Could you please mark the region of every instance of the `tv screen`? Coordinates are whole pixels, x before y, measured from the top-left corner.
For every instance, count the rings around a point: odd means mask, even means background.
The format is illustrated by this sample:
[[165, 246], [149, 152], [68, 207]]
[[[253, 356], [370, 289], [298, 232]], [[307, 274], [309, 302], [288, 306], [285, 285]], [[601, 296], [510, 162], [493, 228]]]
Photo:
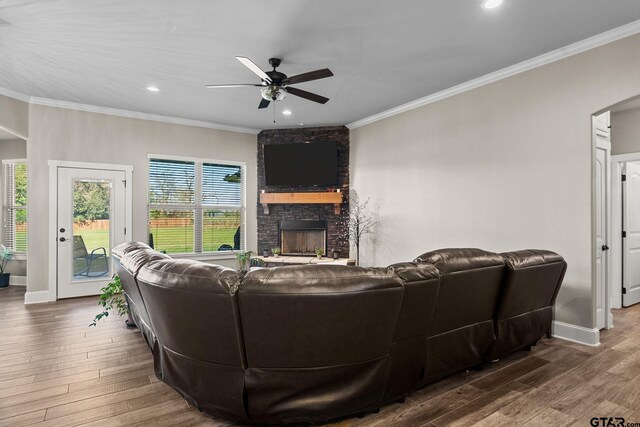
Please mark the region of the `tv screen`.
[[265, 182], [267, 186], [330, 186], [338, 184], [337, 161], [337, 148], [335, 142], [316, 142], [312, 143], [302, 143], [268, 144], [264, 145], [264, 158]]

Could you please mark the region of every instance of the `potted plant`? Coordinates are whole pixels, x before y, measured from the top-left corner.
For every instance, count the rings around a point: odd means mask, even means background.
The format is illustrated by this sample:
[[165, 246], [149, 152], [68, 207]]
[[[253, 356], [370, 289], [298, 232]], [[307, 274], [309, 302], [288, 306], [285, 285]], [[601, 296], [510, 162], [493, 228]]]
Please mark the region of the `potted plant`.
[[137, 327], [131, 316], [129, 308], [123, 293], [121, 280], [117, 274], [113, 276], [112, 281], [102, 288], [99, 297], [98, 305], [103, 306], [103, 311], [95, 316], [94, 321], [88, 326], [96, 326], [97, 322], [102, 319], [109, 316], [110, 312], [114, 310], [117, 310], [119, 316], [127, 315], [125, 322], [126, 327]]
[[0, 245], [0, 288], [9, 286], [10, 277], [10, 273], [5, 273], [5, 269], [8, 263], [13, 257], [13, 251], [9, 248], [3, 245]]
[[252, 251], [234, 251], [235, 256], [238, 263], [239, 269], [239, 271], [248, 271], [250, 267]]
[[279, 247], [274, 247], [276, 248], [272, 248], [272, 252], [274, 257], [277, 258], [281, 253], [281, 248]]
[[322, 259], [322, 258], [324, 254], [324, 250], [320, 248], [314, 250], [316, 254], [318, 259]]

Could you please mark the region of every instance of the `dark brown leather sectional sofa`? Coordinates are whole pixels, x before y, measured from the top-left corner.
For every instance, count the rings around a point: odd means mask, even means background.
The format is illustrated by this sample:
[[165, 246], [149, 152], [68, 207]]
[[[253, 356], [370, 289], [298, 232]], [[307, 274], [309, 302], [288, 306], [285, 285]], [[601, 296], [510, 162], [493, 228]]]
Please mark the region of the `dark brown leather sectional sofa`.
[[308, 265], [260, 269], [245, 275], [224, 267], [187, 260], [174, 260], [140, 243], [125, 243], [112, 250], [133, 317], [153, 352], [157, 377], [180, 392], [189, 402], [200, 409], [229, 419], [258, 423], [321, 422], [372, 411], [438, 379], [532, 345], [550, 331], [554, 301], [567, 267], [562, 257], [550, 251], [531, 250], [497, 254], [477, 249], [444, 249], [423, 254], [411, 262], [395, 264], [387, 268]]

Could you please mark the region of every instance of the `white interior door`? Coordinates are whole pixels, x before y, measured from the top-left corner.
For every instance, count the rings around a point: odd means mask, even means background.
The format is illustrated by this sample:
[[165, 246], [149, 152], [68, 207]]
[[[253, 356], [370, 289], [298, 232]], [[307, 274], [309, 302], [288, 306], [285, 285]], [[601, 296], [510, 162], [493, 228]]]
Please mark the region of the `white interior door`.
[[63, 298], [96, 295], [110, 280], [113, 274], [113, 266], [110, 249], [126, 240], [126, 197], [125, 193], [126, 179], [125, 171], [59, 167], [58, 172], [57, 225], [57, 275], [58, 297]]
[[596, 231], [595, 241], [596, 277], [596, 324], [598, 329], [604, 329], [609, 318], [606, 287], [608, 283], [607, 279], [608, 273], [607, 263], [608, 245], [608, 233], [609, 179], [609, 167], [610, 143], [596, 136], [595, 180], [596, 192], [595, 199], [596, 211], [595, 225]]
[[625, 166], [624, 174], [626, 179], [623, 183], [623, 237], [623, 255], [623, 269], [622, 294], [623, 306], [626, 307], [640, 302], [640, 162], [627, 162]]

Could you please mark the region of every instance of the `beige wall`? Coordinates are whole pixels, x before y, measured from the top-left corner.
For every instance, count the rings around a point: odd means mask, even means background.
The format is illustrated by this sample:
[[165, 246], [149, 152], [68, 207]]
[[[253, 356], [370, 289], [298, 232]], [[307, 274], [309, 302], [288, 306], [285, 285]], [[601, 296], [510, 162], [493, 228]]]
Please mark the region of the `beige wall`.
[[592, 277], [592, 210], [593, 150], [591, 138], [591, 114], [640, 93], [640, 36], [634, 36], [476, 89], [351, 131], [351, 182], [362, 198], [371, 197], [371, 204], [379, 221], [374, 241], [365, 243], [363, 254], [366, 265], [380, 265], [409, 260], [426, 251], [444, 247], [478, 247], [493, 251], [505, 251], [528, 248], [544, 248], [559, 252], [568, 261], [568, 271], [557, 301], [556, 320], [591, 328], [595, 327], [594, 287]]
[[611, 153], [614, 155], [619, 154], [636, 153], [640, 152], [640, 108], [617, 112], [611, 114], [611, 138], [612, 148]]
[[26, 159], [26, 141], [22, 139], [15, 139], [13, 140], [0, 140], [0, 160], [17, 159]]
[[[31, 105], [30, 110], [27, 155], [29, 171], [29, 226], [28, 243], [30, 260], [40, 260], [28, 264], [28, 292], [47, 290], [50, 286], [47, 266], [49, 254], [48, 247], [51, 238], [55, 238], [55, 230], [48, 230], [49, 206], [49, 173], [48, 160], [56, 160], [133, 165], [133, 240], [146, 241], [147, 235], [148, 153], [196, 157], [247, 162], [247, 249], [256, 248], [256, 135], [172, 124], [35, 105]], [[232, 261], [226, 261], [226, 265], [234, 265]]]
[[26, 138], [28, 136], [29, 108], [29, 104], [0, 94], [0, 127], [7, 131], [16, 135], [17, 136]]
[[[0, 140], [0, 161], [5, 160], [26, 159], [26, 141], [21, 139], [17, 139], [15, 140]], [[6, 272], [10, 273], [17, 276], [26, 276], [27, 260], [13, 259], [7, 264]], [[1, 199], [0, 200], [0, 204], [4, 204], [4, 177], [0, 168], [0, 183], [2, 190], [0, 190]], [[3, 220], [4, 210], [0, 210], [0, 237], [3, 243], [4, 241], [4, 233]]]

